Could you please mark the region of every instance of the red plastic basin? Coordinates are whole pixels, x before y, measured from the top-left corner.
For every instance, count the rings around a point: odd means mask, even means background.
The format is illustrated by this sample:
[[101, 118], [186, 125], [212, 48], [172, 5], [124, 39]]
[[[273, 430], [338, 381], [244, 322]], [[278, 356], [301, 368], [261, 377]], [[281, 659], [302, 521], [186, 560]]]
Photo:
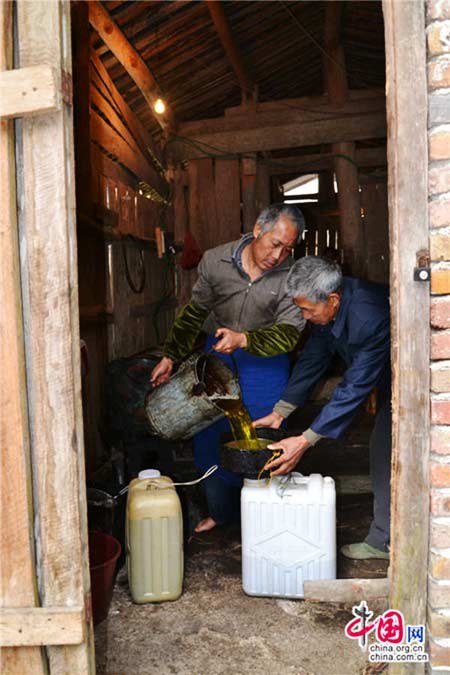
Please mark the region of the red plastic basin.
[[118, 540], [106, 533], [94, 530], [89, 532], [89, 556], [93, 620], [94, 625], [98, 624], [107, 617], [111, 601], [114, 585], [116, 564], [121, 552], [121, 546]]

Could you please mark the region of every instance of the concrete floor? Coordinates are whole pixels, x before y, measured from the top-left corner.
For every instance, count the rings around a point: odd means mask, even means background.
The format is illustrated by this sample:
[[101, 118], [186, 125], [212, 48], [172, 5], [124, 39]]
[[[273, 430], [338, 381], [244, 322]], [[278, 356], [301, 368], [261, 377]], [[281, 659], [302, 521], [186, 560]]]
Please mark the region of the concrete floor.
[[[183, 595], [175, 602], [134, 606], [129, 596], [125, 567], [119, 572], [108, 618], [95, 628], [97, 669], [98, 675], [169, 675], [288, 675], [345, 675], [377, 673], [385, 669], [384, 664], [369, 665], [358, 645], [344, 636], [343, 628], [352, 617], [351, 606], [250, 597], [243, 592], [241, 584], [241, 552], [239, 527], [229, 527], [191, 538], [185, 549], [185, 578]], [[323, 441], [305, 456], [299, 468], [304, 474], [316, 472], [335, 477], [368, 474], [368, 440], [373, 418], [363, 412], [340, 442]], [[371, 519], [372, 498], [370, 494], [337, 496], [337, 545], [363, 539]], [[338, 578], [386, 577], [387, 561], [352, 562], [338, 556]], [[199, 489], [186, 488], [181, 490], [188, 533], [201, 515], [202, 506]], [[190, 457], [179, 456], [173, 475], [178, 479], [187, 480], [192, 469]], [[304, 429], [318, 410], [313, 405], [290, 423]], [[369, 608], [379, 614], [386, 608], [369, 602]]]

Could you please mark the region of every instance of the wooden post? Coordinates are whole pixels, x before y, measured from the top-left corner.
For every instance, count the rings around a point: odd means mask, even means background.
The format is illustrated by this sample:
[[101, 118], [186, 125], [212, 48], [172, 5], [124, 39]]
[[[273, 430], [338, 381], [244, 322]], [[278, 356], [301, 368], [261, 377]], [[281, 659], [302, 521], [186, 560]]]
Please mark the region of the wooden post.
[[241, 180], [243, 232], [247, 233], [252, 231], [258, 214], [256, 204], [256, 177], [257, 173], [256, 162], [256, 157], [254, 158], [244, 158], [241, 163]]
[[[59, 112], [22, 120], [23, 207], [20, 213], [21, 234], [26, 246], [26, 255], [21, 261], [22, 289], [26, 319], [25, 343], [28, 383], [29, 424], [32, 455], [32, 462], [40, 596], [43, 607], [84, 608], [84, 642], [75, 646], [51, 646], [47, 651], [51, 675], [66, 673], [84, 675], [95, 672], [90, 605], [84, 457], [81, 402], [78, 288], [76, 265], [75, 198], [73, 156], [72, 111], [68, 97]], [[69, 2], [54, 2], [17, 0], [20, 65], [25, 67], [47, 62], [65, 73], [66, 81], [71, 82], [70, 26]]]
[[[363, 225], [361, 221], [359, 192], [358, 173], [355, 161], [355, 142], [339, 142], [332, 145], [332, 151], [336, 156], [334, 162], [338, 191], [338, 201], [340, 209], [340, 242], [344, 252], [345, 263], [349, 264], [352, 275], [357, 276], [365, 276], [365, 251]], [[339, 38], [339, 29], [341, 17], [342, 3], [328, 1], [326, 5], [324, 40], [326, 54], [323, 58], [323, 68], [328, 96], [331, 103], [344, 103], [348, 97], [348, 88], [344, 54]]]
[[228, 160], [224, 159], [216, 159], [214, 177], [217, 222], [215, 230], [215, 239], [214, 246], [240, 238], [241, 230], [240, 193], [239, 161], [235, 159]]
[[[383, 0], [385, 27], [388, 130], [388, 197], [390, 230], [393, 390], [393, 450], [390, 584], [390, 607], [403, 611], [406, 623], [413, 625], [426, 624], [429, 513], [428, 464], [430, 436], [429, 401], [430, 396], [429, 373], [430, 326], [429, 319], [430, 289], [428, 283], [413, 281], [417, 252], [428, 247], [429, 238], [428, 219], [428, 186], [426, 48], [425, 41], [424, 8], [421, 2], [398, 2], [394, 0]], [[390, 664], [389, 671], [392, 675], [424, 673], [424, 664]]]
[[[0, 293], [2, 300], [2, 328], [0, 344], [0, 355], [2, 366], [2, 385], [0, 389], [0, 474], [2, 478], [2, 488], [0, 496], [1, 536], [0, 593], [2, 607], [34, 607], [38, 601], [35, 584], [33, 537], [33, 512], [31, 498], [31, 483], [23, 333], [16, 206], [14, 142], [13, 122], [1, 119], [0, 124], [0, 216]], [[22, 675], [27, 672], [43, 675], [45, 671], [40, 647], [29, 647], [26, 651], [13, 647], [0, 649], [0, 671], [6, 675]], [[0, 6], [0, 72], [12, 67], [13, 28], [12, 23], [12, 3], [2, 2]]]

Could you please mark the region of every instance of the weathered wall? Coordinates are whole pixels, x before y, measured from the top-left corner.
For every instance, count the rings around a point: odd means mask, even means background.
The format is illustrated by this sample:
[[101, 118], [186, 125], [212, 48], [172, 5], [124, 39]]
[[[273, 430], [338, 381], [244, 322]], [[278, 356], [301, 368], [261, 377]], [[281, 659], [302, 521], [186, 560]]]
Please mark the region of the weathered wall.
[[443, 0], [430, 0], [427, 4], [428, 74], [429, 108], [429, 202], [430, 248], [432, 272], [431, 329], [431, 420], [432, 426], [430, 467], [430, 546], [428, 602], [428, 624], [430, 664], [434, 672], [450, 672], [450, 2]]

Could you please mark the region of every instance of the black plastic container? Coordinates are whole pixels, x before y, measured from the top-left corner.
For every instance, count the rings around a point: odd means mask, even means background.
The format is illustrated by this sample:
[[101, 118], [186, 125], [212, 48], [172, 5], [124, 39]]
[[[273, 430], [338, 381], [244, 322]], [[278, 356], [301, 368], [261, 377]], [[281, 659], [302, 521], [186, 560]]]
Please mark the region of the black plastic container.
[[[221, 435], [220, 440], [220, 463], [223, 468], [247, 478], [256, 479], [267, 461], [272, 457], [273, 451], [268, 449], [254, 450], [250, 450], [245, 448], [246, 440], [239, 441], [239, 447], [230, 447], [228, 444], [232, 442], [236, 443], [231, 432], [226, 432]], [[276, 442], [281, 440], [287, 436], [286, 430], [282, 429], [274, 429], [267, 427], [259, 427], [257, 430], [258, 438], [262, 440], [268, 440], [271, 442]], [[266, 477], [269, 472], [264, 472], [260, 477]]]

